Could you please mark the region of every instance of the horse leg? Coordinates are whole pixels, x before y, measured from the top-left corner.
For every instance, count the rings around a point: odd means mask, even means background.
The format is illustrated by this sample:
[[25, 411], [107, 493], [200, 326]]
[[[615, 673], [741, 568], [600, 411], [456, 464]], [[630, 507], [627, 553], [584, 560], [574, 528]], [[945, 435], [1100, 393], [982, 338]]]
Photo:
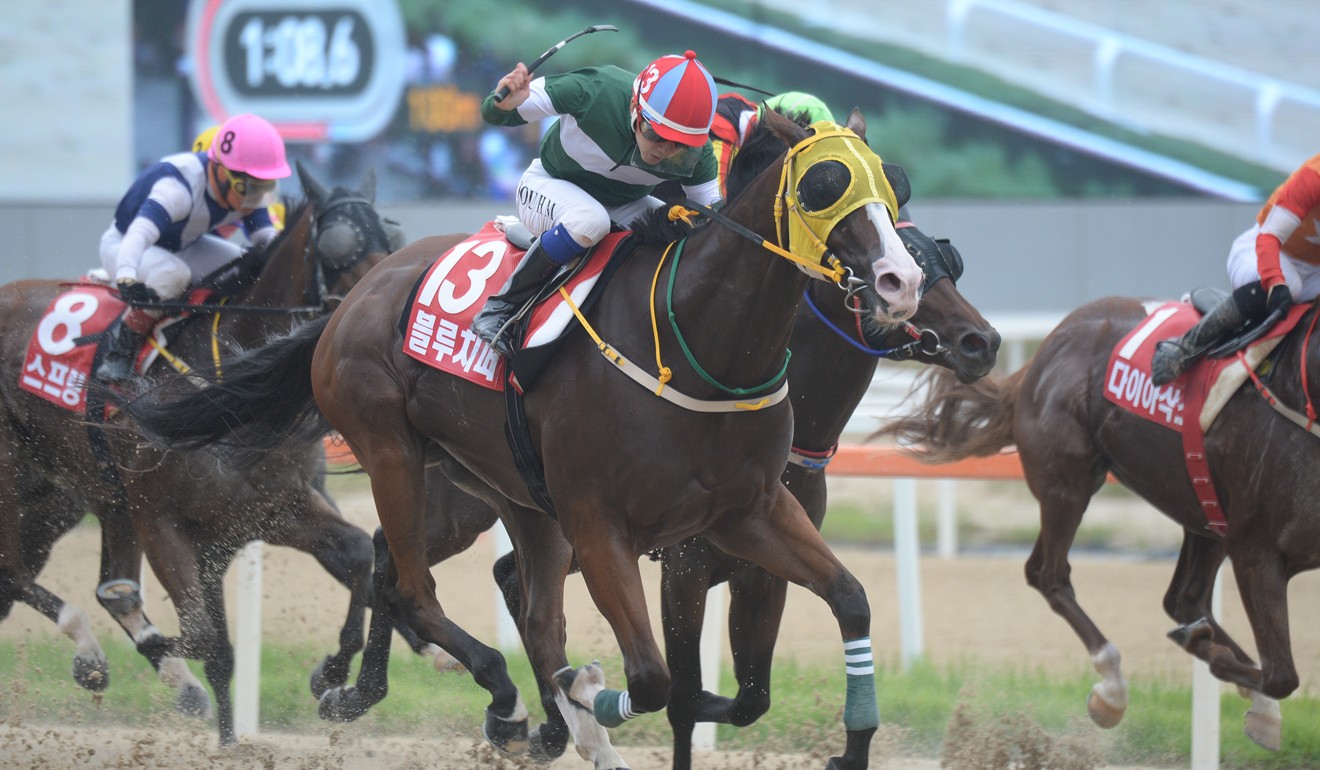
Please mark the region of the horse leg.
[[[769, 682], [771, 663], [787, 592], [787, 583], [755, 566], [740, 566], [701, 537], [667, 550], [662, 573], [662, 615], [666, 646], [666, 658], [674, 682], [668, 714], [674, 738], [674, 770], [691, 768], [691, 733], [695, 722], [718, 722], [744, 727], [758, 720], [770, 707]], [[728, 632], [738, 690], [731, 699], [701, 689], [700, 645], [707, 592], [719, 582], [717, 570], [734, 568], [728, 580], [730, 592]]]
[[366, 608], [370, 600], [373, 557], [371, 539], [362, 529], [345, 521], [325, 497], [309, 488], [304, 504], [280, 524], [268, 522], [261, 535], [269, 544], [292, 547], [312, 555], [328, 573], [349, 590], [350, 598], [347, 614], [339, 635], [337, 652], [324, 658], [311, 674], [310, 685], [313, 696], [319, 699], [329, 688], [342, 686], [347, 680], [353, 657], [362, 650]]
[[103, 602], [120, 623], [132, 640], [145, 640], [137, 649], [149, 659], [163, 683], [176, 690], [175, 709], [178, 713], [199, 718], [208, 718], [211, 711], [210, 696], [186, 664], [184, 657], [203, 658], [192, 650], [193, 640], [213, 633], [202, 605], [199, 558], [193, 546], [171, 522], [162, 521], [142, 533], [141, 546], [153, 571], [163, 588], [173, 601], [179, 618], [181, 633], [177, 639], [166, 639], [148, 620], [142, 610], [136, 582], [129, 586], [109, 583], [118, 590], [109, 593]]
[[556, 521], [539, 511], [511, 505], [505, 524], [516, 550], [498, 558], [492, 570], [511, 617], [515, 618], [533, 669], [546, 721], [531, 731], [529, 758], [547, 764], [564, 755], [571, 736], [581, 756], [592, 761], [600, 768], [622, 767], [624, 763], [610, 743], [607, 731], [597, 723], [583, 706], [570, 700], [567, 694], [585, 667], [573, 670], [566, 657], [565, 619], [563, 612], [563, 587], [566, 576], [576, 569], [571, 551]]
[[[1227, 648], [1241, 664], [1256, 668], [1256, 663], [1218, 623], [1212, 612], [1212, 601], [1215, 578], [1225, 556], [1222, 540], [1185, 532], [1177, 567], [1164, 601], [1165, 611], [1181, 625], [1169, 635], [1186, 649], [1185, 640], [1200, 633], [1201, 624], [1209, 625], [1211, 645], [1193, 645], [1193, 653], [1210, 651], [1220, 645]], [[1277, 750], [1281, 743], [1281, 714], [1278, 702], [1258, 691], [1239, 686], [1240, 693], [1252, 702], [1246, 716], [1245, 734], [1264, 748]], [[1208, 664], [1217, 654], [1211, 651], [1204, 659]]]
[[229, 639], [224, 597], [224, 576], [237, 551], [226, 546], [206, 549], [201, 556], [199, 581], [202, 595], [202, 606], [207, 618], [207, 624], [198, 628], [198, 644], [204, 647], [201, 656], [206, 677], [214, 695], [220, 746], [230, 746], [236, 743], [231, 691], [234, 668], [234, 651]]
[[[518, 573], [522, 591], [519, 627], [528, 656], [538, 674], [538, 684], [548, 721], [537, 730], [538, 755], [547, 759], [562, 752], [570, 733], [578, 754], [599, 769], [626, 768], [626, 764], [611, 743], [606, 730], [643, 711], [628, 707], [635, 680], [629, 644], [621, 644], [628, 673], [629, 691], [606, 691], [602, 668], [596, 663], [574, 669], [567, 661], [562, 589], [575, 555], [555, 521], [539, 511], [517, 509], [521, 514], [504, 519], [518, 558]], [[640, 603], [640, 619], [650, 644], [651, 665], [658, 665], [665, 676], [663, 702], [644, 711], [663, 709], [668, 696], [668, 680], [650, 631], [637, 562], [620, 559], [623, 569], [605, 581], [613, 587], [595, 586], [578, 551], [580, 569], [596, 604], [621, 641], [628, 636], [616, 625], [621, 611], [633, 611], [611, 601], [607, 610], [598, 594], [622, 590], [635, 593]]]
[[67, 603], [45, 588], [25, 577], [8, 582], [0, 572], [0, 594], [4, 594], [7, 586], [20, 601], [32, 607], [57, 625], [62, 633], [74, 642], [76, 648], [71, 671], [72, 678], [83, 688], [93, 691], [103, 691], [109, 684], [108, 664], [103, 650], [91, 629], [87, 613], [77, 606]]
[[435, 593], [435, 584], [426, 555], [424, 463], [425, 448], [422, 439], [406, 440], [411, 433], [406, 421], [395, 422], [376, 414], [370, 425], [350, 425], [358, 420], [356, 414], [335, 422], [371, 478], [373, 494], [393, 566], [384, 587], [383, 604], [396, 621], [411, 627], [424, 640], [438, 645], [455, 657], [492, 696], [482, 731], [499, 751], [522, 754], [527, 750], [527, 711], [500, 652], [481, 643], [447, 618]]
[[703, 690], [700, 646], [708, 589], [713, 587], [714, 579], [710, 572], [710, 547], [704, 539], [695, 538], [665, 550], [662, 560], [661, 595], [662, 630], [665, 638], [666, 662], [670, 670], [673, 684], [667, 714], [673, 737], [673, 770], [691, 770], [692, 734], [696, 723], [702, 721], [721, 721], [711, 715], [721, 710], [715, 702], [728, 700]]
[[1052, 610], [1066, 621], [1091, 655], [1092, 665], [1101, 678], [1087, 698], [1087, 712], [1094, 723], [1103, 728], [1113, 728], [1123, 719], [1128, 703], [1128, 689], [1121, 670], [1121, 655], [1117, 647], [1103, 634], [1078, 603], [1070, 578], [1071, 569], [1068, 554], [1090, 500], [1103, 482], [1104, 470], [1094, 468], [1090, 461], [1070, 463], [1068, 468], [1061, 469], [1056, 458], [1054, 464], [1045, 463], [1050, 472], [1049, 482], [1029, 480], [1029, 484], [1039, 503], [1041, 528], [1025, 567], [1026, 582], [1044, 597]]
[[779, 483], [763, 516], [727, 517], [706, 533], [713, 542], [729, 554], [755, 562], [778, 577], [805, 587], [825, 600], [837, 619], [842, 640], [847, 682], [843, 719], [847, 734], [845, 753], [829, 760], [826, 770], [864, 770], [869, 764], [869, 745], [879, 723], [870, 635], [870, 609], [862, 586], [831, 552], [801, 506]]
[[388, 574], [391, 570], [390, 555], [383, 531], [378, 528], [372, 539], [375, 555], [371, 586], [372, 598], [372, 613], [358, 677], [353, 686], [336, 686], [328, 688], [319, 698], [318, 714], [324, 720], [345, 722], [357, 719], [385, 697], [388, 691], [388, 666], [393, 632], [396, 628], [406, 636], [417, 640], [414, 650], [427, 645], [409, 628], [401, 624], [396, 624], [385, 607], [385, 587]]
[[8, 501], [2, 505], [19, 520], [0, 527], [0, 620], [7, 616], [15, 600], [28, 604], [57, 625], [75, 644], [71, 676], [83, 688], [94, 691], [104, 690], [109, 684], [108, 664], [103, 650], [91, 629], [88, 617], [84, 610], [63, 600], [35, 582], [32, 577], [44, 567], [55, 542], [82, 517], [76, 506], [62, 497], [58, 500], [43, 496], [35, 503], [21, 507]]

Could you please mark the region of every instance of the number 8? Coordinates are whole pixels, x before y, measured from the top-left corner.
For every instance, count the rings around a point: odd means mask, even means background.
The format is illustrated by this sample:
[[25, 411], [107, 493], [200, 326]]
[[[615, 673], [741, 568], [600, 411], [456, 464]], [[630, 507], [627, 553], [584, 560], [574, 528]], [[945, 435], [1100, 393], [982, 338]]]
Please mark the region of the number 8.
[[42, 349], [49, 355], [62, 355], [75, 347], [75, 340], [82, 336], [82, 325], [96, 314], [99, 304], [97, 297], [93, 295], [79, 292], [70, 292], [60, 297], [55, 303], [51, 312], [43, 318], [37, 330], [37, 339]]

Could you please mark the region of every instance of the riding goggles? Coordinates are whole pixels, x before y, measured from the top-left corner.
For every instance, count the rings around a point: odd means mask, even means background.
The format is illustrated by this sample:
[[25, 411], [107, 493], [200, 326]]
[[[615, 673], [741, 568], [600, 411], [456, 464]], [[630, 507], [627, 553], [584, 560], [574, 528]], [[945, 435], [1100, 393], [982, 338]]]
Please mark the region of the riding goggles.
[[276, 202], [277, 181], [260, 179], [241, 172], [232, 171], [219, 164], [216, 173], [219, 190], [226, 203], [233, 209], [256, 209], [268, 206]]
[[638, 119], [640, 135], [649, 142], [679, 148], [678, 152], [654, 165], [646, 164], [653, 168], [669, 174], [687, 175], [694, 169], [705, 145], [693, 146], [684, 144], [667, 139], [657, 133], [647, 118], [643, 116]]

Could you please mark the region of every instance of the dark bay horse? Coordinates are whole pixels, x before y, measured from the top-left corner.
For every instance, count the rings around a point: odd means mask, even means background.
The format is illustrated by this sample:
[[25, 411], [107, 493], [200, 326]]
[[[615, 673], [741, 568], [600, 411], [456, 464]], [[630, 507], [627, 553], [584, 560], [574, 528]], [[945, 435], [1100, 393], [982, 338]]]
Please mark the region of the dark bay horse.
[[[1041, 529], [1026, 567], [1026, 577], [1082, 640], [1101, 679], [1088, 698], [1088, 710], [1095, 723], [1108, 728], [1120, 722], [1128, 702], [1118, 651], [1080, 607], [1071, 584], [1068, 553], [1089, 502], [1110, 474], [1184, 528], [1184, 540], [1163, 608], [1178, 625], [1169, 637], [1253, 701], [1246, 717], [1246, 734], [1267, 749], [1281, 745], [1278, 702], [1299, 687], [1288, 636], [1287, 583], [1295, 574], [1320, 567], [1320, 519], [1314, 515], [1313, 477], [1320, 455], [1320, 442], [1279, 415], [1249, 384], [1233, 394], [1205, 435], [1205, 454], [1228, 527], [1223, 536], [1212, 533], [1188, 474], [1180, 434], [1114, 406], [1104, 395], [1106, 366], [1113, 347], [1148, 316], [1148, 306], [1138, 299], [1108, 298], [1085, 305], [1067, 316], [1045, 340], [1029, 366], [1005, 378], [991, 376], [968, 386], [932, 371], [928, 399], [915, 413], [885, 425], [879, 433], [918, 443], [913, 452], [935, 463], [994, 453], [1016, 444], [1029, 488], [1040, 504]], [[1305, 331], [1316, 311], [1315, 306], [1273, 352], [1268, 374], [1261, 375], [1282, 403], [1299, 412], [1320, 397], [1320, 341]], [[1221, 628], [1210, 611], [1215, 576], [1226, 555], [1230, 559], [1261, 661], [1259, 665]]]
[[[221, 443], [259, 450], [261, 435], [284, 437], [318, 410], [347, 442], [369, 475], [390, 557], [384, 582], [387, 605], [395, 618], [456, 657], [493, 696], [484, 729], [496, 744], [515, 751], [526, 749], [526, 710], [499, 654], [459, 630], [440, 608], [426, 555], [425, 467], [430, 461], [455, 483], [497, 509], [515, 545], [522, 588], [521, 628], [529, 656], [568, 723], [580, 753], [602, 767], [623, 766], [602, 728], [667, 706], [672, 682], [649, 625], [637, 559], [644, 553], [704, 533], [721, 548], [820, 594], [837, 617], [850, 679], [842, 717], [848, 734], [845, 753], [828, 761], [831, 768], [863, 768], [878, 720], [869, 637], [869, 607], [862, 588], [826, 546], [804, 511], [780, 481], [792, 434], [791, 409], [781, 400], [751, 410], [732, 405], [723, 388], [747, 395], [734, 402], [753, 406], [782, 383], [789, 336], [809, 274], [822, 266], [859, 298], [865, 324], [906, 321], [915, 310], [922, 275], [893, 228], [898, 207], [876, 157], [864, 144], [865, 123], [855, 111], [844, 128], [816, 134], [770, 112], [764, 119], [790, 149], [721, 212], [733, 224], [702, 227], [684, 241], [682, 269], [667, 257], [672, 248], [641, 244], [618, 268], [607, 291], [585, 319], [622, 352], [672, 351], [670, 389], [735, 411], [689, 411], [625, 380], [587, 334], [571, 334], [525, 398], [526, 415], [558, 521], [537, 509], [504, 436], [505, 412], [502, 395], [427, 367], [404, 355], [397, 320], [406, 296], [433, 259], [467, 235], [420, 241], [392, 255], [355, 288], [329, 321], [315, 321], [249, 356], [204, 396], [134, 409], [153, 434], [181, 444]], [[598, 608], [613, 628], [625, 660], [626, 690], [607, 689], [599, 666], [570, 667], [564, 652], [563, 581], [575, 556]], [[685, 329], [685, 342], [663, 324], [652, 338], [651, 302], [663, 303]], [[657, 270], [674, 277], [668, 296], [652, 296]], [[778, 243], [795, 259], [776, 259], [768, 245]], [[469, 284], [459, 279], [452, 296], [463, 296]], [[775, 211], [787, 212], [789, 236]]]
[[[861, 335], [856, 319], [829, 283], [813, 282], [799, 308], [789, 345], [794, 354], [788, 368], [794, 419], [794, 462], [788, 463], [782, 479], [818, 529], [826, 511], [825, 466], [848, 421], [865, 394], [881, 358], [949, 367], [960, 380], [970, 381], [988, 373], [995, 364], [1000, 337], [955, 287], [963, 265], [952, 266], [929, 248], [935, 244], [908, 223], [900, 223], [899, 232], [926, 275], [921, 304], [909, 323], [891, 327], [882, 334]], [[666, 660], [673, 677], [673, 692], [667, 711], [675, 737], [674, 768], [691, 767], [691, 733], [695, 722], [708, 721], [748, 725], [769, 708], [769, 674], [787, 583], [746, 562], [730, 558], [700, 536], [660, 550]], [[455, 486], [443, 474], [432, 471], [427, 476], [426, 554], [432, 566], [465, 550], [499, 519], [491, 507]], [[733, 699], [702, 691], [699, 653], [706, 590], [727, 580], [733, 593], [728, 633], [734, 650], [739, 691]], [[354, 720], [386, 696], [391, 633], [388, 619], [373, 617], [356, 687], [328, 691], [321, 699], [321, 715], [334, 720]], [[555, 758], [566, 748], [567, 730], [552, 708], [547, 713], [554, 724], [539, 726], [532, 750], [541, 759]], [[514, 554], [500, 558], [494, 570], [513, 617], [520, 616], [521, 599]], [[377, 565], [385, 565], [385, 542], [378, 529]]]
[[[23, 281], [0, 287], [0, 402], [4, 417], [0, 433], [0, 618], [7, 616], [14, 601], [26, 602], [54, 622], [78, 644], [73, 676], [85, 687], [101, 690], [109, 683], [104, 654], [88, 628], [85, 613], [35, 583], [55, 542], [89, 512], [102, 520], [101, 584], [96, 595], [168, 684], [178, 689], [177, 709], [201, 717], [211, 710], [207, 693], [183, 662], [184, 658], [202, 659], [217, 704], [220, 739], [224, 745], [234, 741], [229, 691], [233, 660], [224, 613], [223, 578], [235, 552], [252, 539], [299, 548], [316, 557], [351, 593], [349, 614], [339, 640], [340, 649], [322, 665], [329, 686], [344, 681], [352, 658], [362, 646], [362, 628], [370, 591], [371, 551], [367, 533], [343, 520], [322, 490], [323, 454], [319, 441], [289, 446], [252, 467], [236, 472], [211, 452], [161, 452], [145, 444], [122, 413], [102, 426], [18, 388], [26, 344], [50, 302], [68, 287], [56, 281]], [[325, 188], [299, 166], [307, 201], [292, 211], [286, 230], [263, 251], [245, 256], [232, 281], [222, 277], [227, 303], [201, 307], [194, 318], [179, 324], [168, 349], [171, 356], [199, 371], [222, 373], [235, 349], [255, 346], [288, 329], [296, 316], [323, 313], [389, 251], [387, 229], [373, 206], [374, 176], [369, 176], [362, 192]], [[143, 552], [178, 610], [181, 637], [167, 638], [146, 618], [137, 585]], [[166, 361], [158, 359], [147, 378], [165, 379]]]

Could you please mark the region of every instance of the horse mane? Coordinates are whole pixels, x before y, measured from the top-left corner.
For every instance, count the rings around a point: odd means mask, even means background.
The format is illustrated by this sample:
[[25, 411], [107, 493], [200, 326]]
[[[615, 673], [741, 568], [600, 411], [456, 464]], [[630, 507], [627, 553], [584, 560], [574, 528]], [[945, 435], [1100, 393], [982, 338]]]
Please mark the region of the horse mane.
[[689, 236], [699, 227], [706, 223], [705, 219], [698, 220], [697, 224], [690, 224], [680, 219], [672, 222], [669, 217], [670, 206], [666, 205], [648, 211], [636, 218], [628, 227], [642, 243], [659, 244], [673, 243]]
[[[762, 121], [758, 120], [749, 136], [732, 160], [726, 181], [726, 202], [733, 199], [740, 193], [758, 176], [784, 153], [786, 149], [784, 142]], [[804, 112], [794, 112], [790, 114], [780, 113], [804, 128], [810, 125], [810, 116]]]
[[908, 454], [925, 463], [941, 464], [976, 456], [993, 455], [1014, 443], [1012, 428], [1016, 400], [1021, 390], [1027, 367], [1005, 377], [998, 377], [992, 374], [970, 383], [961, 383], [953, 372], [944, 368], [928, 367], [914, 380], [907, 401], [925, 390], [925, 402], [917, 404], [917, 410], [894, 418], [867, 439], [895, 438]]

